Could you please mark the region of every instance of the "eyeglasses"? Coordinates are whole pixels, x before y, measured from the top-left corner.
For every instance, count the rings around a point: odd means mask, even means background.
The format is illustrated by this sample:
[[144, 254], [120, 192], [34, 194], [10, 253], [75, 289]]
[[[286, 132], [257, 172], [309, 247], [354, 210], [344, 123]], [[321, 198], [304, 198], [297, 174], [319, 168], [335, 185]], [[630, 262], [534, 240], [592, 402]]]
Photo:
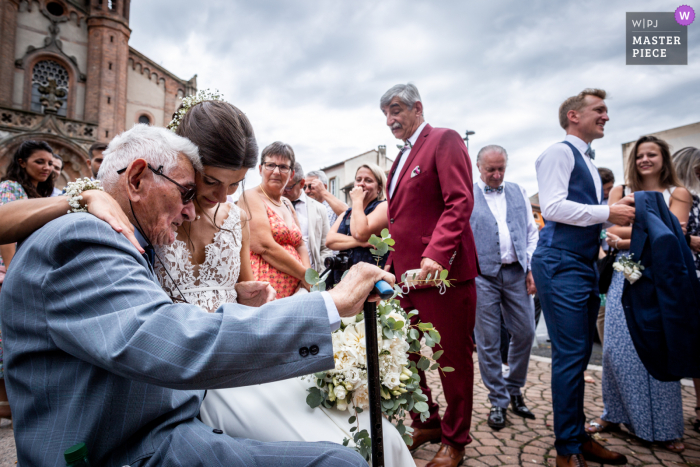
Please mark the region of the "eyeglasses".
[[279, 165], [274, 163], [268, 162], [269, 163], [262, 164], [266, 171], [273, 172], [275, 171], [275, 169], [279, 168], [279, 172], [282, 174], [288, 174], [291, 169], [291, 167], [287, 165]]
[[301, 180], [299, 180], [299, 181], [290, 185], [287, 185], [284, 189], [284, 191], [291, 191], [295, 186], [301, 182]]
[[[149, 164], [146, 165], [153, 173], [162, 177], [166, 179], [176, 185], [180, 190], [183, 206], [189, 203], [196, 197], [196, 187], [188, 188], [180, 184], [162, 173], [163, 169], [162, 165], [155, 169]], [[121, 174], [125, 172], [127, 168], [119, 169], [116, 174]]]

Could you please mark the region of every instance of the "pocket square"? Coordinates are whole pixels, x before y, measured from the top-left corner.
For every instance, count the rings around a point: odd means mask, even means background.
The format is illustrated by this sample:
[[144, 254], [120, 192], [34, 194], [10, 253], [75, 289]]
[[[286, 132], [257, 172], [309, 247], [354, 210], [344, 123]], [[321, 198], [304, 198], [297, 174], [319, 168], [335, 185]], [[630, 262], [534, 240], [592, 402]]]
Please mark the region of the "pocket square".
[[412, 170], [411, 177], [412, 178], [420, 174], [421, 172], [421, 170], [419, 166], [417, 166]]

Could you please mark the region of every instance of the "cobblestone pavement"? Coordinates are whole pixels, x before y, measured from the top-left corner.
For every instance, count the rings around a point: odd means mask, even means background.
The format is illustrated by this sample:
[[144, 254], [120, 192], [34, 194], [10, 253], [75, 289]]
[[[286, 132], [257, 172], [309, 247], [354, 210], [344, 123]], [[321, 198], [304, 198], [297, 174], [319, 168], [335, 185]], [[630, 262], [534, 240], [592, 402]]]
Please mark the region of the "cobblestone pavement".
[[[508, 426], [497, 432], [488, 427], [487, 420], [491, 405], [488, 401], [488, 393], [481, 381], [475, 357], [474, 409], [471, 427], [473, 440], [466, 448], [464, 465], [474, 467], [517, 466], [544, 465], [555, 466], [554, 437], [551, 398], [551, 364], [546, 361], [531, 360], [528, 375], [528, 381], [523, 392], [527, 405], [536, 416], [537, 420], [525, 420], [508, 412]], [[661, 466], [671, 467], [679, 465], [700, 466], [700, 434], [693, 430], [691, 422], [694, 418], [695, 396], [693, 386], [682, 386], [685, 424], [685, 451], [680, 455], [669, 451], [659, 444], [651, 444], [637, 439], [624, 430], [617, 434], [603, 433], [598, 440], [611, 449], [626, 454], [630, 465]], [[585, 385], [587, 389], [585, 400], [587, 420], [600, 416], [603, 410], [601, 390], [601, 371], [587, 371], [597, 382]], [[427, 444], [423, 446], [414, 453], [417, 467], [426, 466], [440, 446]], [[437, 372], [428, 375], [428, 382], [442, 407], [445, 402]], [[592, 467], [596, 467], [600, 464], [588, 463]]]
[[[530, 363], [528, 382], [523, 393], [530, 409], [537, 416], [537, 420], [527, 420], [508, 414], [509, 426], [496, 433], [486, 423], [490, 407], [487, 397], [487, 392], [480, 380], [476, 363], [472, 428], [473, 442], [467, 446], [464, 465], [471, 467], [554, 465], [554, 459], [551, 397], [550, 380], [550, 363], [533, 359]], [[692, 386], [682, 386], [686, 427], [684, 442], [687, 449], [680, 455], [667, 451], [660, 445], [654, 445], [638, 440], [624, 431], [618, 434], [604, 434], [599, 441], [617, 451], [626, 454], [631, 465], [660, 466], [673, 467], [679, 465], [700, 466], [700, 435], [692, 430], [691, 421], [694, 416], [695, 397]], [[15, 445], [11, 426], [5, 419], [0, 424], [0, 467], [14, 467], [16, 463]], [[601, 371], [589, 370], [588, 374], [595, 378], [596, 384], [587, 384], [586, 403], [586, 413], [588, 420], [601, 414], [603, 407], [601, 392]], [[417, 467], [423, 467], [433, 456], [440, 445], [425, 445], [414, 453]], [[438, 376], [434, 371], [427, 376], [439, 403], [444, 407], [444, 398]], [[598, 464], [589, 463], [590, 467], [597, 467]]]

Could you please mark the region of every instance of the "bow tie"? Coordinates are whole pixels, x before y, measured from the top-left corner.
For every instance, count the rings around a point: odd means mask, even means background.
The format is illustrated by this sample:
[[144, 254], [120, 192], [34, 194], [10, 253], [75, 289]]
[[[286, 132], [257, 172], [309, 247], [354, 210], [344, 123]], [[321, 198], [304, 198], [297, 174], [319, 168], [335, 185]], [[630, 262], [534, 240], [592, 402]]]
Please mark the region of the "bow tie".
[[397, 148], [398, 148], [403, 152], [408, 149], [412, 149], [412, 145], [410, 141], [406, 141], [405, 145], [397, 144]]
[[502, 194], [504, 189], [504, 185], [500, 185], [499, 187], [495, 188], [493, 188], [487, 185], [485, 185], [484, 190], [485, 194], [491, 193], [493, 192], [497, 192], [498, 194]]
[[592, 149], [590, 144], [585, 152], [585, 154], [589, 156], [591, 160], [594, 160], [595, 158], [595, 150]]

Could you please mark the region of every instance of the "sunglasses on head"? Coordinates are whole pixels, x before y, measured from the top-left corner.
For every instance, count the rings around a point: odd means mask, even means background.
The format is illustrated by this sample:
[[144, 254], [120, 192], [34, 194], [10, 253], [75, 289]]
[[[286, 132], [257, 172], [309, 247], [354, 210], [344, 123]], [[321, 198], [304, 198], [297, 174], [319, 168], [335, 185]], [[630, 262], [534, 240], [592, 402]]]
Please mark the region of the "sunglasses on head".
[[[182, 200], [183, 206], [189, 203], [196, 197], [196, 187], [188, 188], [180, 184], [174, 180], [163, 174], [163, 165], [159, 166], [158, 169], [154, 169], [149, 163], [147, 166], [153, 173], [166, 179], [174, 184], [179, 188]], [[116, 173], [120, 175], [125, 172], [127, 168], [119, 169]]]

